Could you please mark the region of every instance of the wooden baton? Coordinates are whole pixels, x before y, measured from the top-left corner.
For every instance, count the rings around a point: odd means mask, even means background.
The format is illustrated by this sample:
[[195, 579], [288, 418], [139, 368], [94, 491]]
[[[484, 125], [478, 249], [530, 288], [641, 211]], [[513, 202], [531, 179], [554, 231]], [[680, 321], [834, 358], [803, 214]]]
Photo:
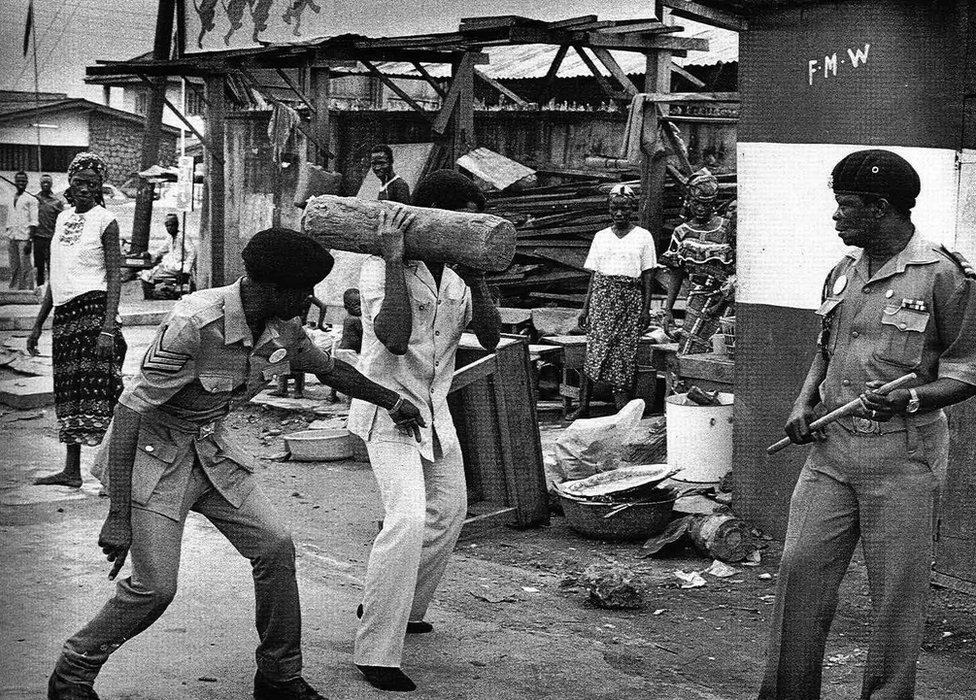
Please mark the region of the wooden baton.
[[[809, 427], [812, 431], [820, 429], [842, 417], [853, 414], [861, 405], [860, 399], [855, 399], [812, 422]], [[874, 392], [883, 396], [917, 379], [917, 375], [913, 372], [883, 385]], [[789, 437], [785, 437], [767, 448], [767, 454], [771, 455], [793, 444]]]

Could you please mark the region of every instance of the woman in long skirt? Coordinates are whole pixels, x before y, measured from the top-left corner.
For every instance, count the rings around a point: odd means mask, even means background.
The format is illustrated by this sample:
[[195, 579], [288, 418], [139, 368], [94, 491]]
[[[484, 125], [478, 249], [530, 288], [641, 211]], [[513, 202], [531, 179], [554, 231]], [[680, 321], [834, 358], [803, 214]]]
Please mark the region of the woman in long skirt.
[[579, 325], [587, 331], [586, 360], [581, 378], [579, 407], [569, 418], [585, 417], [588, 413], [592, 383], [605, 384], [612, 388], [615, 405], [619, 411], [631, 398], [636, 371], [636, 356], [639, 338], [650, 322], [649, 311], [654, 269], [657, 264], [653, 237], [648, 230], [630, 223], [638, 208], [637, 196], [628, 185], [617, 185], [610, 192], [608, 203], [612, 226], [596, 233], [584, 266], [592, 274]]
[[43, 302], [28, 340], [28, 350], [34, 356], [44, 323], [53, 306], [52, 342], [55, 406], [59, 427], [59, 439], [68, 446], [63, 471], [36, 480], [35, 484], [81, 487], [80, 454], [82, 445], [95, 446], [101, 443], [122, 390], [122, 368], [126, 347], [119, 325], [117, 312], [121, 288], [119, 230], [115, 215], [104, 208], [101, 192], [107, 169], [104, 159], [94, 153], [78, 153], [68, 168], [69, 193], [73, 206], [58, 214], [51, 249], [51, 274]]
[[[686, 206], [690, 214], [689, 220], [676, 227], [667, 251], [662, 255], [662, 263], [671, 269], [669, 294], [665, 304], [665, 330], [677, 338], [679, 355], [711, 352], [711, 336], [719, 329], [719, 320], [729, 309], [733, 302], [735, 283], [735, 229], [732, 221], [715, 214], [718, 180], [706, 169], [702, 169], [689, 179]], [[690, 280], [684, 326], [679, 330], [674, 329], [672, 310], [685, 278]]]

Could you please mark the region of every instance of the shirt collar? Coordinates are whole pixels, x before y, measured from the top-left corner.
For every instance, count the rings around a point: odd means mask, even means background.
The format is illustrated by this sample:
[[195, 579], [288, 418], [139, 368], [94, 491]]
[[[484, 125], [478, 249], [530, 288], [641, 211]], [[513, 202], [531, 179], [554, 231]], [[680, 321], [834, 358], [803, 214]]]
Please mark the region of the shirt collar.
[[[925, 239], [917, 230], [903, 249], [880, 269], [875, 274], [871, 280], [876, 280], [903, 273], [909, 265], [922, 265], [937, 262], [939, 258], [934, 251], [932, 243]], [[852, 266], [858, 269], [864, 279], [868, 281], [867, 266], [868, 262], [863, 249], [855, 249], [847, 253], [847, 257], [852, 260]]]
[[243, 342], [245, 346], [252, 347], [253, 341], [251, 331], [247, 324], [244, 312], [241, 294], [241, 277], [236, 282], [224, 288], [224, 342], [228, 345], [238, 342]]
[[399, 175], [395, 174], [388, 182], [382, 184], [380, 190], [381, 192], [386, 190], [395, 180], [401, 179]]

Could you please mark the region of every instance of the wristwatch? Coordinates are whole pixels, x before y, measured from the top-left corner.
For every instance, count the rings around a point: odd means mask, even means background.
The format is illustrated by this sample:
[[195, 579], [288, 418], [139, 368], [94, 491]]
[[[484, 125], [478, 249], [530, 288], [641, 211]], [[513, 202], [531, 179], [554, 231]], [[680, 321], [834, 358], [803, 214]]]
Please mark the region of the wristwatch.
[[913, 388], [909, 390], [910, 395], [910, 399], [907, 405], [906, 410], [906, 414], [913, 414], [918, 412], [920, 408], [920, 400], [916, 390]]

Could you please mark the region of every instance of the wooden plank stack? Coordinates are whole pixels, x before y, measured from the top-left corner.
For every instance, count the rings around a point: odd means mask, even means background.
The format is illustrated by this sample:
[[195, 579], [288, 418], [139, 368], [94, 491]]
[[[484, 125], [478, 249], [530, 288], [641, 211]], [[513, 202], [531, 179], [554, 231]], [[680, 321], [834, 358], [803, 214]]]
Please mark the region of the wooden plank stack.
[[[571, 182], [529, 189], [522, 192], [489, 194], [486, 211], [512, 221], [516, 229], [515, 257], [507, 270], [488, 276], [489, 285], [498, 290], [501, 305], [511, 307], [539, 306], [541, 302], [557, 302], [563, 305], [581, 306], [590, 275], [582, 268], [594, 234], [611, 224], [607, 206], [607, 195], [616, 182], [608, 182], [605, 174], [595, 171], [592, 177], [580, 177]], [[680, 223], [684, 186], [672, 176], [665, 182], [665, 226], [655, 237], [659, 254], [666, 248], [674, 227]], [[735, 198], [735, 174], [720, 176], [720, 208]], [[627, 182], [640, 197], [640, 182]]]

